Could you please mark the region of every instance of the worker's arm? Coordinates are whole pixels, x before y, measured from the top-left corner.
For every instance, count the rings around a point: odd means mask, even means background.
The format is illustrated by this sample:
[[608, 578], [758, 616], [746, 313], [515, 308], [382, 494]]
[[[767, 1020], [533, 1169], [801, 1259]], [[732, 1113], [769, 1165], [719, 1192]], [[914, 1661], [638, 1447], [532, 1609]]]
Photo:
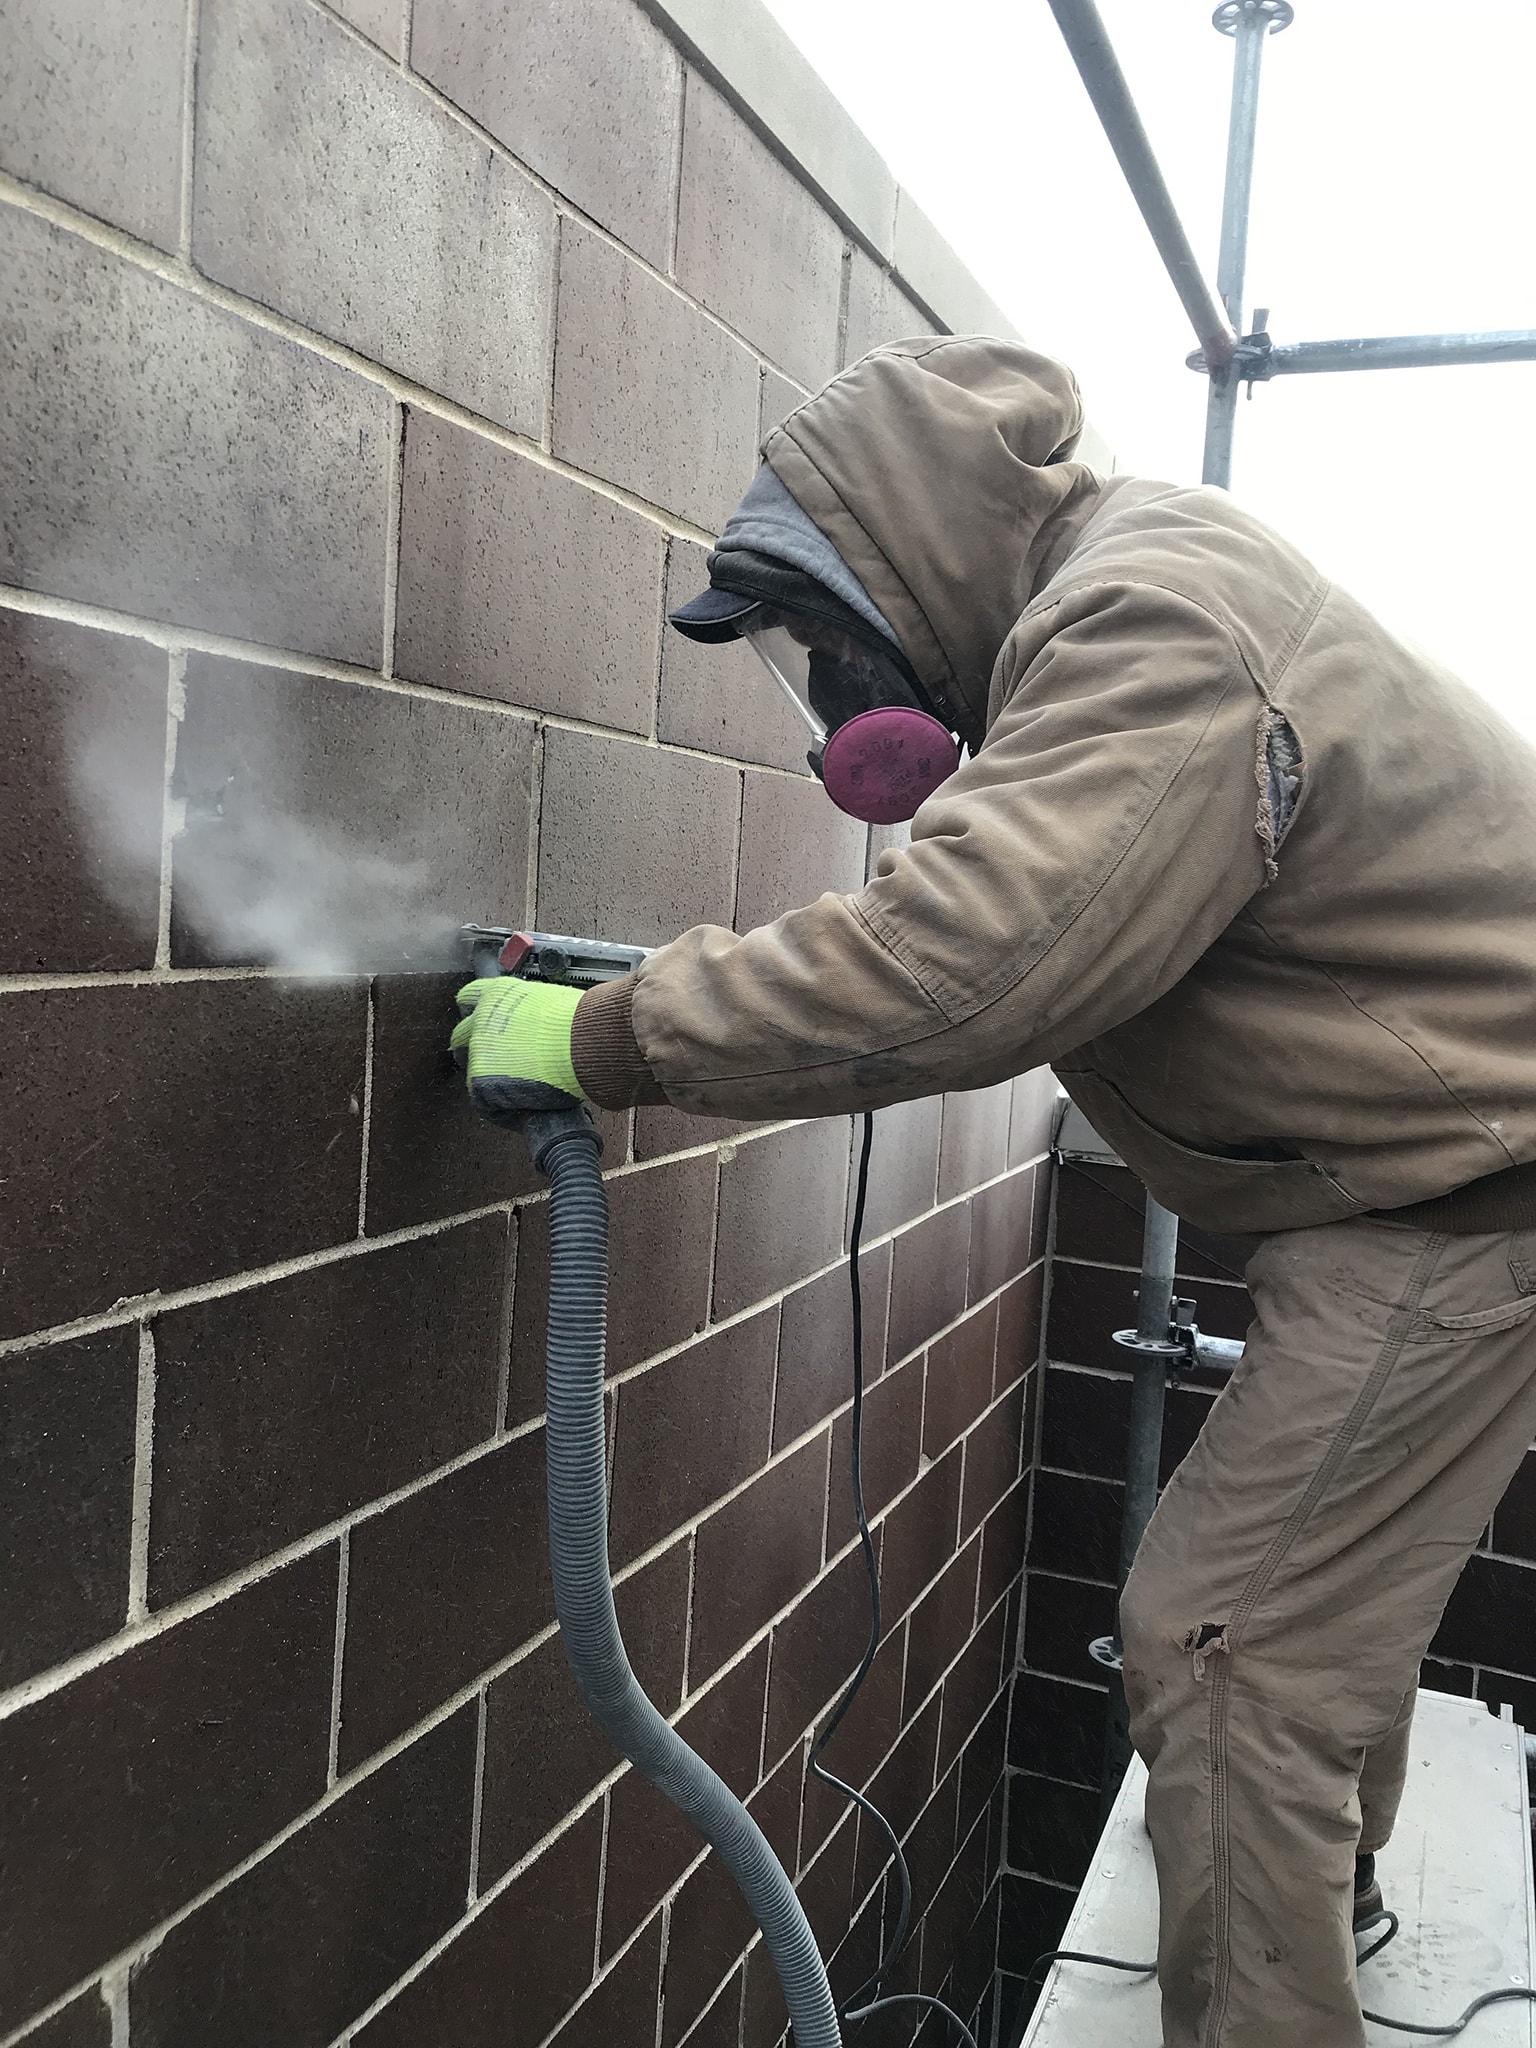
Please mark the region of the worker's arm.
[[604, 1104], [663, 1099], [690, 1110], [729, 1115], [796, 1116], [849, 1112], [959, 1086], [980, 1086], [1049, 1060], [1134, 1015], [1175, 983], [1264, 882], [1255, 763], [1263, 701], [1230, 634], [1197, 604], [1154, 587], [1114, 585], [1071, 591], [1043, 614], [1026, 615], [1002, 653], [997, 687], [1004, 701], [981, 750], [918, 813], [910, 849], [882, 856], [875, 879], [854, 896], [829, 896], [743, 937], [701, 926], [653, 955], [635, 975], [586, 994], [574, 1017], [573, 1060], [585, 1092]]

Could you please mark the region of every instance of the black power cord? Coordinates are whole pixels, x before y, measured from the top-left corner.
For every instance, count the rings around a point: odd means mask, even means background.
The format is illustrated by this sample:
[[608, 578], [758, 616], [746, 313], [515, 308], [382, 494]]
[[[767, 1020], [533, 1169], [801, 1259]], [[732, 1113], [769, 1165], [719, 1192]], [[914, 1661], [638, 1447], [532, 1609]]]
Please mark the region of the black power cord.
[[[1520, 2000], [1536, 2000], [1536, 1987], [1514, 1986], [1491, 1991], [1473, 2000], [1455, 2022], [1438, 2026], [1402, 2021], [1361, 2008], [1364, 2020], [1394, 2031], [1425, 2038], [1449, 2039], [1460, 2035], [1479, 2012], [1498, 2003]], [[1076, 1951], [1056, 1950], [1037, 1958], [1025, 1975], [1026, 1984], [1055, 1962], [1072, 1962], [1145, 1976], [1156, 1974], [1156, 1965]], [[1363, 1933], [1385, 1923], [1385, 1932], [1356, 1956], [1357, 1968], [1381, 1953], [1396, 1937], [1401, 1929], [1398, 1916], [1387, 1908], [1359, 1923], [1354, 1932]], [[1021, 2014], [1013, 2048], [1021, 2041], [1030, 2016], [1027, 2010]]]
[[920, 2006], [941, 2016], [965, 2048], [976, 2048], [975, 2037], [959, 2016], [939, 1999], [920, 1993], [877, 1995], [904, 1950], [910, 1926], [912, 1899], [910, 1872], [898, 1838], [889, 1822], [865, 1795], [824, 1768], [819, 1760], [864, 1683], [883, 1637], [879, 1572], [864, 1502], [862, 1463], [864, 1386], [862, 1293], [859, 1266], [873, 1132], [872, 1112], [864, 1115], [850, 1240], [849, 1263], [852, 1327], [852, 1422], [851, 1479], [856, 1519], [869, 1587], [870, 1629], [864, 1653], [853, 1676], [810, 1747], [808, 1770], [851, 1802], [881, 1831], [888, 1847], [901, 1893], [894, 1927], [878, 1965], [839, 2007], [839, 2020], [845, 2024], [857, 2024], [881, 2012], [901, 2006]]

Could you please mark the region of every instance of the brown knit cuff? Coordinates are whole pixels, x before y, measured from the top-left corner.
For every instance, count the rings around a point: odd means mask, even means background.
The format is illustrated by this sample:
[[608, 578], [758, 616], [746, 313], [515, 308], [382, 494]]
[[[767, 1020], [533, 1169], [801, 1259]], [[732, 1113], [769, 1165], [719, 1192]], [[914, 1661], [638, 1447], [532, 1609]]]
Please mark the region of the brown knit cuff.
[[584, 1093], [601, 1107], [623, 1109], [637, 1104], [663, 1104], [668, 1099], [653, 1075], [637, 1041], [631, 1020], [635, 975], [627, 974], [586, 991], [572, 1015], [571, 1060]]
[[1396, 1208], [1369, 1212], [1381, 1219], [1431, 1231], [1453, 1234], [1495, 1234], [1536, 1229], [1536, 1163], [1526, 1163], [1495, 1172], [1441, 1196]]

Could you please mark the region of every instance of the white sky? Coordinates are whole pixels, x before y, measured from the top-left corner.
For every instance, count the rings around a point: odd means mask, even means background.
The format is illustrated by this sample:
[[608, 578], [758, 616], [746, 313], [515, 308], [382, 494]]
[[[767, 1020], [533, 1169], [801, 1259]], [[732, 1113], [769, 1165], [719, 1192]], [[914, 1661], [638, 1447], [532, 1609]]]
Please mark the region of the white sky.
[[[1246, 298], [1268, 308], [1277, 342], [1357, 335], [1536, 327], [1536, 190], [1530, 142], [1536, 98], [1536, 0], [1296, 0], [1295, 24], [1266, 44]], [[1185, 481], [1199, 479], [1205, 385], [1182, 365], [1194, 339], [1043, 0], [767, 0], [769, 6], [923, 208], [1029, 340], [1071, 362], [1122, 470]], [[1284, 378], [1240, 401], [1232, 490], [1403, 634], [1467, 677], [1527, 733], [1536, 737], [1536, 496], [1531, 475], [1536, 363]], [[1212, 0], [1099, 0], [1103, 15], [1189, 236], [1214, 287], [1233, 44], [1211, 27]]]

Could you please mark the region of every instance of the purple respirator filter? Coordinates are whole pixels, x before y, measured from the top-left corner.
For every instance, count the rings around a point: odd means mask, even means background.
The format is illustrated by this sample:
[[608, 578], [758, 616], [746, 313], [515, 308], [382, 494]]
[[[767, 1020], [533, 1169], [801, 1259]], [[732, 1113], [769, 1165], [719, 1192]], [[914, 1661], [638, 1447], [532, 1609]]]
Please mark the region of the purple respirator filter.
[[844, 812], [869, 824], [886, 824], [910, 820], [920, 805], [959, 767], [959, 751], [953, 736], [933, 717], [912, 707], [889, 706], [863, 711], [836, 729], [826, 741], [821, 763], [822, 778], [829, 797]]

